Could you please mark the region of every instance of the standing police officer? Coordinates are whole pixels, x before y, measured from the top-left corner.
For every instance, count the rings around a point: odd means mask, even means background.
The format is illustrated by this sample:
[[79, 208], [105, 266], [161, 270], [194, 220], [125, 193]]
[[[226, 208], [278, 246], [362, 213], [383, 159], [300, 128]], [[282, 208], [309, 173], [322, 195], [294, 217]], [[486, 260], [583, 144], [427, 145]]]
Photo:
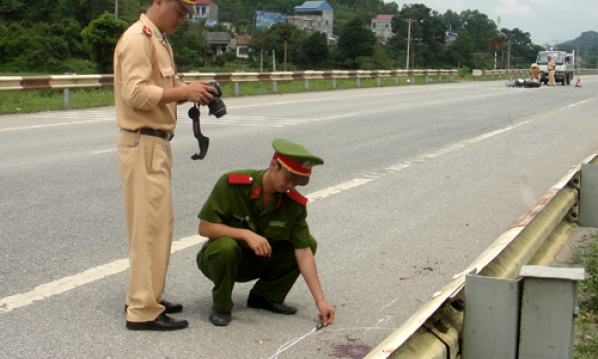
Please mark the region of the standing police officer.
[[214, 99], [211, 93], [218, 93], [205, 82], [196, 81], [187, 85], [177, 76], [171, 48], [165, 34], [172, 34], [184, 20], [187, 14], [194, 11], [195, 0], [150, 0], [151, 4], [146, 13], [123, 34], [117, 43], [114, 54], [114, 83], [117, 124], [121, 129], [117, 141], [117, 153], [123, 191], [128, 229], [129, 249], [129, 288], [125, 302], [127, 313], [126, 327], [131, 330], [157, 330], [161, 331], [181, 329], [188, 327], [187, 321], [171, 318], [167, 314], [180, 312], [184, 308], [179, 304], [169, 303], [162, 298], [164, 291], [166, 274], [170, 256], [174, 221], [171, 194], [171, 176], [172, 158], [170, 141], [174, 135], [177, 102], [191, 101], [205, 105]]
[[556, 65], [554, 61], [552, 60], [551, 56], [548, 56], [548, 63], [547, 67], [549, 74], [549, 86], [554, 87], [556, 86], [555, 77], [555, 71]]
[[209, 238], [197, 255], [197, 265], [206, 277], [213, 281], [213, 307], [209, 319], [214, 326], [226, 326], [231, 322], [232, 292], [235, 282], [245, 282], [258, 279], [248, 295], [247, 306], [286, 315], [295, 314], [297, 309], [283, 302], [300, 274], [304, 277], [314, 299], [322, 323], [325, 327], [334, 319], [335, 309], [325, 300], [318, 276], [314, 255], [316, 251], [317, 243], [310, 233], [306, 220], [307, 213], [306, 208], [307, 199], [297, 192], [294, 187], [307, 185], [313, 166], [323, 164], [323, 159], [313, 155], [302, 146], [283, 139], [278, 139], [273, 142], [275, 153], [267, 170], [243, 170], [225, 174], [217, 182], [210, 196], [198, 215], [200, 219], [199, 234]]

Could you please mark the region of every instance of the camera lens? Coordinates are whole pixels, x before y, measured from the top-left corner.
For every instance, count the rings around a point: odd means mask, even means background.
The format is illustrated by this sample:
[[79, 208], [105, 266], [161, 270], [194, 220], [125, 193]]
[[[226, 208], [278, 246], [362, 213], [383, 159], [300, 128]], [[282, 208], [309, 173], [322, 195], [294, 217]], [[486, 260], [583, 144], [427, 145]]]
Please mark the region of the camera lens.
[[224, 103], [220, 98], [216, 97], [215, 97], [213, 101], [211, 101], [208, 105], [208, 107], [211, 113], [217, 118], [219, 118], [227, 114], [226, 107]]
[[222, 92], [220, 87], [218, 83], [214, 82], [209, 84], [218, 91], [218, 94], [214, 95], [214, 99], [208, 104], [208, 107], [211, 113], [217, 118], [219, 118], [227, 114], [226, 107], [224, 103], [220, 98], [221, 95], [222, 97]]

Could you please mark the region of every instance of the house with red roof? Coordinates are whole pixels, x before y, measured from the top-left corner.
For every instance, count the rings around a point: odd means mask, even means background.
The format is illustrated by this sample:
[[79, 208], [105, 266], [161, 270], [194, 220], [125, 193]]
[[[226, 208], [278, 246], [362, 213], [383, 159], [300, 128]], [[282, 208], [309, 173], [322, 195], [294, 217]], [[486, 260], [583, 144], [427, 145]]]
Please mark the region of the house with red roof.
[[374, 32], [379, 43], [382, 44], [386, 43], [387, 40], [395, 35], [392, 31], [392, 27], [391, 22], [392, 18], [396, 15], [384, 14], [378, 14], [376, 17], [372, 18], [371, 28], [373, 33]]
[[249, 52], [253, 51], [253, 48], [251, 46], [251, 36], [249, 35], [238, 35], [234, 42], [233, 40], [234, 45], [230, 47], [237, 52], [236, 53], [237, 57], [249, 58]]
[[195, 7], [195, 13], [189, 15], [189, 19], [192, 21], [205, 20], [207, 25], [215, 25], [218, 21], [218, 5], [210, 0], [197, 0]]

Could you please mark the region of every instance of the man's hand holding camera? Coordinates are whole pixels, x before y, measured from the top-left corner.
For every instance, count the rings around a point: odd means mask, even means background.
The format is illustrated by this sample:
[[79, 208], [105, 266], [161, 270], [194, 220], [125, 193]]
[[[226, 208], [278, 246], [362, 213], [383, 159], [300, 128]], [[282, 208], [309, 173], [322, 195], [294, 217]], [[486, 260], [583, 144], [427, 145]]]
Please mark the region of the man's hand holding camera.
[[202, 81], [194, 81], [189, 84], [186, 88], [188, 92], [186, 97], [187, 101], [200, 104], [201, 105], [207, 105], [214, 100], [215, 96], [219, 94], [218, 90], [211, 86], [208, 82]]

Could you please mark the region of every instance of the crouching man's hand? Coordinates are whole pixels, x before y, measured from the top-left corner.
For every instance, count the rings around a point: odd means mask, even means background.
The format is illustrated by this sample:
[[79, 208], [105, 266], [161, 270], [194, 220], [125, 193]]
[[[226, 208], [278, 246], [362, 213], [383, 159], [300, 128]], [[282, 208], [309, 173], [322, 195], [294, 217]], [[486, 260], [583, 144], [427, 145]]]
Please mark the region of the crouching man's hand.
[[325, 326], [329, 325], [333, 320], [335, 315], [335, 310], [326, 300], [322, 300], [315, 304], [316, 305], [319, 311], [318, 317], [321, 322]]

